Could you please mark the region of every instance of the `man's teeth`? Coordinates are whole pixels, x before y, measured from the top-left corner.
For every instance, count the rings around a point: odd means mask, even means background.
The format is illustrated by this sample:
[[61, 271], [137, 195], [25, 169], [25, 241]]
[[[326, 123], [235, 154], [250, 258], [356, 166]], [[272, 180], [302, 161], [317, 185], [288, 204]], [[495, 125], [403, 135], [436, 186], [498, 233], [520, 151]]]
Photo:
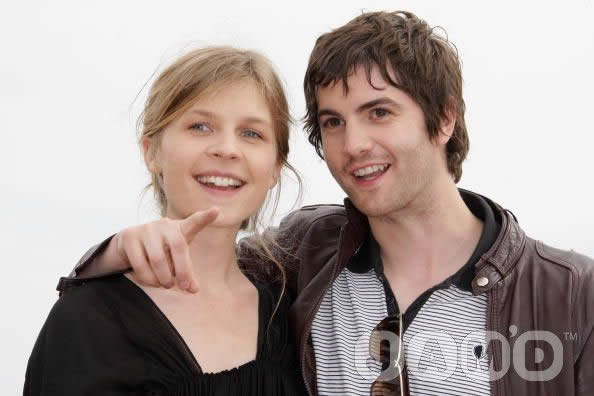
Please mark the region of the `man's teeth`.
[[369, 166], [364, 168], [358, 169], [354, 172], [354, 175], [358, 177], [362, 177], [379, 171], [384, 171], [388, 166], [388, 164], [383, 164], [381, 165], [377, 165]]
[[213, 184], [220, 187], [225, 187], [229, 186], [238, 187], [242, 185], [241, 181], [236, 179], [227, 177], [211, 176], [198, 176], [198, 181], [205, 184]]

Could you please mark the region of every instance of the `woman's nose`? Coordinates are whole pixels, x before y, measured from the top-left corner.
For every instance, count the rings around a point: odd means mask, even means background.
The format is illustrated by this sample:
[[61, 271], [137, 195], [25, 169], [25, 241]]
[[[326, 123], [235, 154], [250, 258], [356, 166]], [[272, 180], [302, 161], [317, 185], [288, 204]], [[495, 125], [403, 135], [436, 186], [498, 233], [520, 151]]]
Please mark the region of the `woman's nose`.
[[212, 143], [208, 150], [209, 155], [221, 158], [234, 159], [238, 157], [239, 155], [238, 143], [237, 140], [233, 134], [220, 134]]

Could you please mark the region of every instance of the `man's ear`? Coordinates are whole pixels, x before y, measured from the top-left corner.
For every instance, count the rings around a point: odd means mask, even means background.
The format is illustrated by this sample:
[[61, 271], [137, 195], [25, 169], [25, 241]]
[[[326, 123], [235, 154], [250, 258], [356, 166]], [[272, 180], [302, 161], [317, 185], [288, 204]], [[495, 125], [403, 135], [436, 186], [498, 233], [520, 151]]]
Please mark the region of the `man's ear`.
[[151, 137], [143, 137], [141, 141], [143, 151], [143, 155], [146, 167], [152, 173], [157, 173], [161, 170], [158, 169], [156, 155], [156, 149], [154, 139]]
[[441, 118], [440, 123], [440, 127], [438, 136], [436, 137], [436, 141], [441, 145], [446, 145], [453, 135], [456, 122], [456, 109], [454, 105], [450, 102], [450, 104], [446, 107], [445, 116]]

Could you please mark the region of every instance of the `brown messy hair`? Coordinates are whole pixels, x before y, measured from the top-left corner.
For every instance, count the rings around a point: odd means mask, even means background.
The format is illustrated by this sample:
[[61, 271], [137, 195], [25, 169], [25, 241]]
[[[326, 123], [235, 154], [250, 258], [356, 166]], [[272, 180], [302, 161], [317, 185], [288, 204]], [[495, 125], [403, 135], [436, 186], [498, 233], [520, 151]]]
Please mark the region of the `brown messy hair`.
[[314, 146], [319, 156], [323, 159], [323, 154], [316, 93], [317, 86], [325, 87], [340, 80], [348, 93], [347, 79], [358, 65], [364, 67], [368, 80], [371, 85], [371, 71], [374, 66], [378, 67], [383, 78], [386, 82], [408, 94], [422, 108], [429, 137], [433, 140], [440, 132], [441, 121], [454, 114], [456, 121], [453, 133], [446, 146], [446, 153], [448, 170], [457, 183], [462, 176], [462, 164], [468, 153], [469, 141], [464, 118], [465, 104], [462, 95], [462, 79], [461, 66], [456, 47], [445, 37], [438, 35], [432, 27], [412, 13], [404, 11], [390, 12], [374, 12], [364, 13], [343, 26], [319, 37], [311, 54], [304, 82], [304, 89], [306, 101], [305, 129], [310, 143]]
[[[287, 99], [282, 83], [270, 61], [264, 56], [254, 51], [221, 46], [200, 48], [189, 52], [177, 59], [158, 75], [152, 84], [142, 112], [137, 123], [139, 144], [146, 138], [153, 138], [152, 150], [159, 150], [160, 138], [165, 128], [178, 118], [196, 102], [215, 93], [220, 89], [233, 83], [249, 80], [255, 82], [266, 101], [272, 116], [277, 152], [277, 160], [283, 169], [287, 169], [293, 173], [299, 185], [299, 196], [301, 192], [301, 177], [288, 161], [290, 127], [292, 123]], [[279, 261], [275, 242], [259, 234], [262, 213], [270, 199], [259, 211], [243, 222], [241, 229], [246, 229], [254, 234], [255, 247], [265, 261], [272, 261], [277, 270], [265, 268], [265, 272], [278, 274], [283, 283], [282, 296], [286, 282], [286, 275], [284, 267]], [[151, 181], [147, 187], [153, 189], [162, 216], [166, 215], [167, 197], [161, 185], [161, 175], [151, 172]], [[278, 179], [272, 212], [276, 211], [280, 197], [282, 177]], [[262, 268], [256, 268], [257, 272], [262, 272]]]

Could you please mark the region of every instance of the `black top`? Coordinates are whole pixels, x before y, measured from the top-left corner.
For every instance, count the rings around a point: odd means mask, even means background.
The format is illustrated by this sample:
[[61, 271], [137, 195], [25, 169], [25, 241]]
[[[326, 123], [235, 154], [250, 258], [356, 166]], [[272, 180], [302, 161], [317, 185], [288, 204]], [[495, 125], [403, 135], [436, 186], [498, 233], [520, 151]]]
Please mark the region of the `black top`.
[[256, 359], [236, 368], [217, 373], [204, 373], [176, 329], [144, 291], [120, 273], [93, 280], [67, 290], [55, 304], [39, 335], [28, 364], [23, 395], [103, 395], [304, 395], [294, 350], [288, 328], [287, 314], [290, 301], [285, 297], [281, 302], [269, 326], [270, 319], [278, 300], [278, 288], [250, 279], [259, 291], [259, 318], [258, 347]]

